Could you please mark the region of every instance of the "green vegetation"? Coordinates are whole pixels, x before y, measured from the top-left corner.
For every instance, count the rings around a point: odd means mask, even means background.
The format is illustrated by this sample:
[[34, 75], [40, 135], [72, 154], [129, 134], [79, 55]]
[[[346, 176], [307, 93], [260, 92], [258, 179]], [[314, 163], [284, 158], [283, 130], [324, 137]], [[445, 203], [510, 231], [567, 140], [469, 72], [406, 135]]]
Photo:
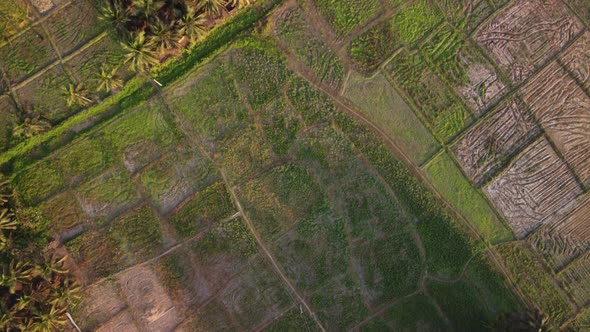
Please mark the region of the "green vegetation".
[[442, 331], [446, 330], [446, 324], [437, 311], [435, 305], [431, 299], [423, 295], [416, 295], [404, 300], [384, 312], [383, 319], [389, 323], [395, 330], [404, 331], [413, 331], [423, 329], [430, 331]]
[[352, 40], [349, 49], [349, 53], [355, 65], [357, 70], [363, 73], [370, 73], [374, 71], [388, 58], [392, 55], [398, 46], [400, 39], [395, 35], [390, 22], [383, 22], [376, 26], [359, 35]]
[[312, 69], [321, 81], [335, 88], [339, 88], [344, 78], [344, 69], [335, 53], [319, 35], [317, 30], [313, 29], [306, 19], [305, 15], [301, 8], [297, 6], [284, 13], [279, 21], [276, 33], [278, 40], [289, 50], [294, 52], [299, 59]]
[[76, 304], [80, 297], [79, 293], [80, 287], [76, 280], [65, 267], [66, 257], [47, 247], [50, 238], [47, 233], [47, 221], [38, 210], [20, 206], [12, 197], [12, 192], [7, 181], [2, 178], [0, 185], [0, 261], [2, 267], [0, 281], [0, 328], [9, 331], [53, 331], [63, 328], [66, 322], [65, 314], [68, 309]]
[[141, 261], [160, 251], [163, 245], [162, 232], [159, 219], [153, 210], [151, 210], [148, 206], [144, 206], [133, 212], [113, 222], [110, 226], [109, 233], [116, 241], [119, 247], [129, 256], [135, 257], [136, 261]]
[[421, 164], [438, 149], [438, 144], [432, 135], [422, 124], [405, 102], [390, 85], [383, 75], [380, 74], [368, 80], [354, 73], [348, 79], [345, 96], [361, 108], [362, 113], [374, 123], [379, 125], [390, 137], [397, 139], [417, 164]]
[[564, 320], [573, 310], [566, 296], [558, 287], [555, 281], [546, 267], [542, 265], [541, 261], [531, 249], [525, 245], [516, 243], [507, 243], [497, 247], [504, 261], [504, 265], [508, 268], [517, 285], [527, 297], [534, 300], [539, 306], [543, 313], [549, 317], [551, 325], [559, 326]]
[[438, 8], [433, 2], [426, 0], [418, 0], [408, 5], [401, 8], [394, 16], [391, 23], [395, 32], [399, 35], [400, 40], [409, 46], [414, 46], [427, 33], [437, 26], [443, 19], [443, 17]]
[[425, 170], [439, 191], [466, 217], [471, 221], [485, 239], [493, 244], [511, 240], [513, 237], [510, 231], [498, 218], [483, 196], [465, 177], [459, 168], [454, 162], [447, 152], [438, 155], [425, 166]]
[[345, 2], [337, 0], [317, 0], [316, 5], [318, 10], [330, 23], [334, 31], [338, 36], [343, 37], [359, 26], [367, 22], [372, 17], [376, 15], [379, 10], [380, 4], [378, 0], [358, 1], [349, 1]]
[[170, 222], [181, 236], [188, 236], [193, 235], [210, 225], [213, 225], [232, 215], [235, 211], [231, 198], [224, 184], [220, 182], [216, 182], [203, 190], [198, 192], [177, 212], [171, 217]]
[[445, 84], [432, 70], [428, 68], [427, 63], [422, 54], [418, 53], [410, 53], [404, 50], [396, 55], [391, 62], [386, 65], [385, 70], [390, 77], [416, 104], [419, 109], [420, 113], [432, 127], [435, 135], [445, 142], [461, 131], [470, 121], [470, 114], [454, 92], [447, 88]]

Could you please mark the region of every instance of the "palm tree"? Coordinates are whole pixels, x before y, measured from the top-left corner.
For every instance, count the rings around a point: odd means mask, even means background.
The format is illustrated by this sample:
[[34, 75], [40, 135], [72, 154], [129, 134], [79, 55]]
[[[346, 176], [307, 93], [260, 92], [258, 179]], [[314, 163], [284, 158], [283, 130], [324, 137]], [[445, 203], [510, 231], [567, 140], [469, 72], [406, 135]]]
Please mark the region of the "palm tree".
[[4, 209], [0, 211], [0, 231], [3, 230], [15, 230], [17, 225], [17, 221], [13, 218], [14, 216], [13, 214], [8, 211], [8, 209]]
[[44, 119], [39, 116], [33, 118], [27, 117], [24, 122], [20, 124], [13, 129], [12, 135], [17, 138], [21, 138], [27, 139], [45, 132], [52, 128], [50, 122]]
[[229, 0], [229, 2], [232, 6], [241, 8], [246, 6], [249, 5], [255, 1], [256, 0]]
[[0, 182], [0, 207], [3, 207], [8, 201], [8, 200], [12, 195], [13, 194], [7, 193], [6, 193], [9, 183], [10, 183], [9, 180], [4, 180], [6, 181]]
[[123, 36], [127, 31], [127, 24], [131, 21], [127, 12], [124, 8], [120, 0], [113, 0], [111, 4], [108, 2], [99, 8], [100, 15], [98, 16], [99, 20], [105, 21], [108, 25], [113, 27], [119, 36]]
[[134, 71], [145, 72], [152, 66], [158, 63], [158, 61], [155, 55], [154, 46], [152, 41], [145, 38], [145, 32], [141, 31], [133, 36], [130, 41], [126, 43], [122, 43], [122, 46], [127, 53], [125, 56], [124, 63], [129, 63], [129, 70]]
[[76, 84], [69, 83], [67, 87], [63, 88], [62, 89], [65, 98], [68, 106], [72, 107], [73, 106], [87, 106], [93, 101], [86, 97], [88, 91], [84, 87], [82, 83]]
[[164, 5], [164, 2], [157, 0], [133, 0], [131, 8], [133, 15], [141, 17], [148, 21], [150, 17], [155, 16]]
[[96, 79], [98, 86], [96, 90], [98, 92], [103, 90], [108, 93], [117, 88], [121, 88], [123, 85], [123, 81], [117, 76], [118, 67], [114, 67], [109, 69], [106, 65], [102, 65]]
[[158, 50], [163, 54], [167, 49], [175, 48], [178, 44], [178, 36], [177, 32], [173, 30], [170, 26], [166, 24], [161, 20], [157, 19], [155, 23], [150, 26], [151, 34], [150, 39]]
[[188, 38], [191, 43], [192, 43], [204, 35], [206, 31], [205, 29], [206, 17], [205, 13], [201, 12], [197, 14], [190, 6], [184, 16], [178, 21], [180, 28], [180, 33], [184, 36]]
[[8, 265], [3, 267], [2, 275], [0, 277], [0, 286], [8, 287], [10, 294], [14, 294], [19, 287], [24, 283], [28, 282], [32, 276], [33, 268], [30, 264], [20, 261], [12, 260]]
[[64, 318], [65, 314], [65, 308], [60, 308], [53, 304], [49, 312], [35, 312], [33, 316], [33, 323], [31, 327], [31, 332], [49, 332], [61, 330], [63, 326], [67, 323], [67, 319]]
[[198, 9], [202, 9], [208, 15], [215, 17], [219, 16], [222, 10], [225, 8], [226, 2], [225, 0], [201, 0], [198, 4]]

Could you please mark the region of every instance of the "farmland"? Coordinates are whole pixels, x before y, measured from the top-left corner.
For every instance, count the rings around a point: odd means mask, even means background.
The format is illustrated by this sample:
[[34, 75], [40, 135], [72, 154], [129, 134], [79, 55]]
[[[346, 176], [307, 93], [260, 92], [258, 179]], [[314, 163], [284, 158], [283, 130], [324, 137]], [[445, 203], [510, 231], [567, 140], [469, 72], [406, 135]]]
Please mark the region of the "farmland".
[[[198, 7], [194, 18], [187, 7], [159, 6], [151, 13], [138, 11], [138, 2], [126, 4], [130, 19], [121, 25], [105, 20], [105, 10], [90, 0], [12, 1], [14, 10], [0, 4], [0, 18], [5, 19], [0, 47], [0, 169], [13, 188], [17, 219], [45, 235], [40, 239], [81, 286], [80, 299], [65, 307], [82, 330], [117, 331], [271, 330], [366, 331], [384, 330], [469, 331], [501, 329], [515, 317], [527, 316], [555, 329], [584, 330], [590, 306], [590, 236], [588, 229], [590, 170], [588, 163], [588, 19], [586, 2], [526, 0], [405, 1], [259, 0], [252, 4], [225, 3], [224, 8]], [[6, 196], [0, 184], [0, 203]]]

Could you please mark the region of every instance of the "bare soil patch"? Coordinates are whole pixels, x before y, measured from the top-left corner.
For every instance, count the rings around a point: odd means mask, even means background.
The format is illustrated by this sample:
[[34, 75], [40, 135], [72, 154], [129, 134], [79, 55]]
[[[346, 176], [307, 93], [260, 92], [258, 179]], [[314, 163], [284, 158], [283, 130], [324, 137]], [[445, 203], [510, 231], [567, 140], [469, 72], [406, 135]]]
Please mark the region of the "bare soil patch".
[[590, 91], [590, 31], [587, 31], [561, 56], [561, 61], [570, 73], [584, 86], [587, 91]]
[[590, 185], [590, 134], [590, 98], [577, 84], [557, 63], [553, 62], [542, 71], [522, 89], [523, 97], [535, 114], [541, 125], [546, 131], [558, 149], [577, 174], [583, 183]]
[[527, 148], [503, 173], [484, 188], [485, 192], [506, 219], [517, 236], [523, 237], [540, 225], [549, 221], [557, 215], [559, 210], [583, 192], [573, 174], [565, 164], [557, 155], [545, 138], [541, 138]]
[[465, 172], [476, 185], [480, 186], [504, 166], [506, 160], [521, 150], [539, 134], [539, 129], [531, 115], [525, 111], [522, 101], [518, 98], [513, 98], [503, 105], [496, 111], [471, 130], [451, 149]]
[[134, 316], [141, 320], [146, 329], [156, 331], [173, 331], [176, 326], [181, 322], [177, 311], [161, 284], [159, 278], [153, 271], [146, 267], [139, 266], [124, 273], [118, 277], [122, 292], [125, 296]]
[[513, 82], [519, 82], [527, 78], [534, 70], [542, 65], [559, 51], [583, 29], [583, 25], [575, 15], [569, 11], [563, 2], [555, 0], [546, 1], [540, 0], [518, 0], [475, 34], [475, 38], [492, 56], [509, 76]]

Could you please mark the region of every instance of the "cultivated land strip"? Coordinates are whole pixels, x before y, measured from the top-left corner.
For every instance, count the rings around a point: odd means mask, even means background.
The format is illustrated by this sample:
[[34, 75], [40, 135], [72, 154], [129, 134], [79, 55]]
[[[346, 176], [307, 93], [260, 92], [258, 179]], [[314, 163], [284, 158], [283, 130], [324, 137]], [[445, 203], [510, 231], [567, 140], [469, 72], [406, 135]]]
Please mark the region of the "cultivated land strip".
[[186, 136], [201, 153], [203, 155], [207, 157], [220, 173], [226, 187], [229, 191], [240, 216], [242, 217], [246, 225], [262, 251], [283, 283], [286, 285], [290, 292], [294, 294], [299, 302], [304, 306], [306, 310], [314, 321], [322, 331], [326, 331], [314, 312], [304, 298], [285, 275], [281, 268], [270, 251], [269, 251], [248, 217], [244, 212], [242, 206], [235, 193], [235, 189], [228, 180], [222, 167], [218, 165], [209, 153], [203, 147], [200, 139], [191, 134], [182, 123], [187, 123], [180, 114], [171, 108], [162, 92], [162, 89], [154, 83], [160, 98], [165, 106], [175, 118], [178, 126]]

